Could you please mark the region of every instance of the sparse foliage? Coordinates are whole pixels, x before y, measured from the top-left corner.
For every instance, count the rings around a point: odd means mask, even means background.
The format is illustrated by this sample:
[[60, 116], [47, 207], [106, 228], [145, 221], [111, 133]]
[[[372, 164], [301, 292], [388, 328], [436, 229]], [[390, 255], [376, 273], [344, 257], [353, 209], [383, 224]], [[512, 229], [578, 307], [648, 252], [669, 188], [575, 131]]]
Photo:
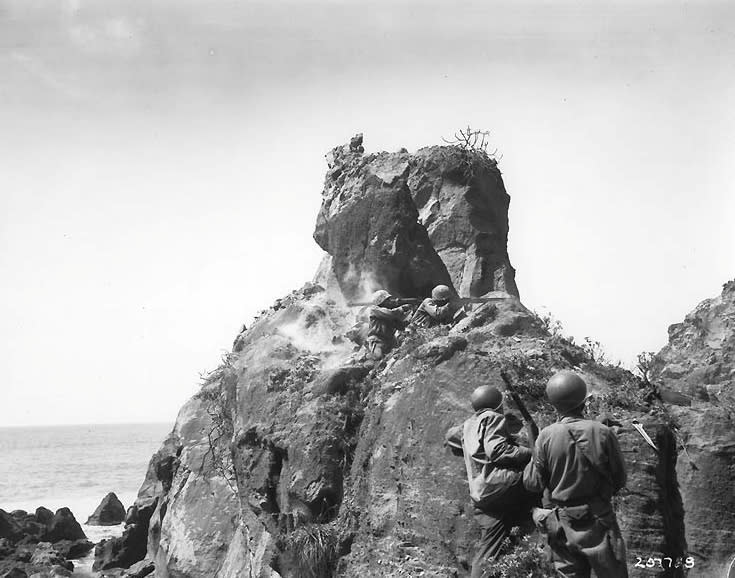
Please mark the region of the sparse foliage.
[[534, 314], [541, 324], [542, 328], [546, 331], [553, 337], [564, 337], [563, 332], [563, 324], [549, 312], [542, 315], [534, 310]]
[[208, 457], [211, 461], [212, 470], [226, 481], [232, 491], [236, 493], [236, 483], [230, 447], [230, 443], [233, 433], [233, 424], [228, 402], [227, 378], [232, 370], [233, 354], [225, 353], [222, 357], [221, 363], [216, 369], [201, 376], [202, 388], [197, 396], [202, 402], [206, 411], [210, 418], [210, 423], [206, 432], [207, 440], [207, 449], [203, 456], [199, 470], [200, 474], [204, 473]]
[[584, 338], [584, 342], [581, 346], [584, 351], [592, 362], [600, 364], [604, 364], [608, 363], [606, 354], [600, 342], [588, 336]]
[[466, 129], [461, 129], [455, 133], [453, 138], [449, 139], [442, 139], [445, 143], [459, 147], [469, 152], [478, 152], [483, 153], [491, 157], [495, 156], [497, 149], [490, 153], [487, 151], [489, 144], [490, 131], [486, 131], [473, 129], [468, 125]]
[[497, 170], [497, 149], [488, 152], [490, 132], [477, 129], [473, 129], [468, 125], [465, 129], [461, 129], [455, 133], [453, 137], [448, 139], [444, 138], [442, 140], [446, 143], [457, 149], [460, 153], [460, 169], [465, 179], [471, 180], [477, 172], [478, 168], [483, 167], [489, 168]]
[[542, 545], [527, 535], [521, 536], [518, 529], [514, 528], [510, 536], [505, 542], [503, 548], [505, 553], [486, 570], [483, 575], [484, 578], [544, 578], [554, 575], [554, 571], [544, 552]]
[[650, 378], [655, 359], [655, 354], [649, 351], [640, 353], [637, 357], [636, 369], [644, 383], [650, 383]]

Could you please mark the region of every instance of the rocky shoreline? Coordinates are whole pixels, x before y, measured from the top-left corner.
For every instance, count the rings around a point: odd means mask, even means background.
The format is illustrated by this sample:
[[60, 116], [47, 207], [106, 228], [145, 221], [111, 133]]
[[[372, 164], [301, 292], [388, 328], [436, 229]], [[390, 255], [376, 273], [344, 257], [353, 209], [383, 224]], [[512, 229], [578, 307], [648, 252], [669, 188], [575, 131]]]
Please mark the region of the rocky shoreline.
[[[96, 543], [90, 540], [70, 509], [63, 507], [54, 512], [42, 506], [31, 513], [18, 509], [10, 512], [0, 509], [0, 578], [54, 578], [72, 576], [90, 576], [143, 578], [153, 572], [153, 565], [144, 563], [137, 563], [145, 554], [145, 533], [143, 538], [142, 555], [129, 547], [121, 547], [118, 535], [103, 539]], [[114, 493], [109, 492], [86, 522], [86, 526], [112, 527], [127, 524], [122, 535], [130, 534], [130, 527], [135, 525], [139, 510], [134, 506], [127, 511]], [[94, 555], [94, 563], [89, 559]]]
[[72, 560], [80, 558], [92, 550], [95, 545], [87, 537], [71, 511], [67, 508], [60, 508], [55, 513], [44, 507], [38, 507], [33, 514], [22, 510], [15, 510], [9, 513], [0, 509], [0, 575], [4, 578], [51, 578], [71, 576], [74, 569]]

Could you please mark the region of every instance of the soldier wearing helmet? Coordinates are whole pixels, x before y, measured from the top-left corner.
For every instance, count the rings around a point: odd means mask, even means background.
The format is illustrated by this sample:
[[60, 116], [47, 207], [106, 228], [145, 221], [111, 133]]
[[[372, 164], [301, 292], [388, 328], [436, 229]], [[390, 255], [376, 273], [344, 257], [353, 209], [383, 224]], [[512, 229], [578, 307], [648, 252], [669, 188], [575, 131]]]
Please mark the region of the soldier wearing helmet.
[[546, 532], [553, 563], [558, 574], [565, 577], [588, 578], [592, 569], [599, 578], [624, 578], [628, 576], [624, 543], [610, 500], [626, 483], [626, 475], [622, 455], [614, 432], [602, 423], [584, 418], [583, 414], [588, 396], [586, 382], [573, 371], [560, 371], [547, 382], [546, 395], [559, 414], [559, 420], [541, 431], [536, 442], [532, 461], [524, 472], [524, 485], [531, 491], [544, 492], [544, 508], [534, 512], [534, 518], [541, 530]]
[[370, 309], [369, 314], [367, 338], [365, 343], [370, 357], [376, 361], [382, 359], [395, 345], [395, 331], [404, 328], [408, 322], [408, 315], [410, 311], [410, 305], [399, 306], [388, 291], [378, 290], [373, 295], [371, 299], [373, 305]]
[[446, 285], [437, 285], [432, 291], [431, 297], [424, 300], [417, 309], [411, 321], [414, 324], [420, 327], [430, 327], [442, 324], [450, 324], [456, 321], [464, 311], [460, 303], [453, 300], [454, 295], [451, 289]]
[[476, 388], [472, 393], [470, 399], [475, 414], [464, 422], [461, 431], [452, 430], [447, 443], [453, 447], [461, 447], [465, 462], [470, 494], [474, 507], [474, 516], [482, 532], [480, 544], [472, 563], [471, 578], [482, 577], [485, 562], [498, 558], [503, 541], [509, 536], [511, 527], [525, 519], [530, 523], [530, 510], [537, 501], [537, 496], [525, 490], [523, 483], [523, 468], [531, 458], [532, 450], [518, 444], [512, 434], [509, 421], [503, 413], [503, 396], [496, 387], [487, 385]]

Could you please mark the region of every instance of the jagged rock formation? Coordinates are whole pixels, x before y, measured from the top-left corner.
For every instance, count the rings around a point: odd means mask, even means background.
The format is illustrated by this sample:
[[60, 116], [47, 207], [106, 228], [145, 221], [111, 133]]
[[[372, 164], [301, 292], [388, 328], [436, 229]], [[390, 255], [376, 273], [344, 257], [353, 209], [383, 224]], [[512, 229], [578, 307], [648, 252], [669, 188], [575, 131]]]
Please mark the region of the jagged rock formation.
[[348, 145], [334, 148], [327, 158], [329, 166], [314, 238], [329, 255], [316, 282], [329, 288], [329, 274], [333, 275], [342, 294], [349, 299], [361, 298], [380, 287], [402, 296], [427, 296], [438, 282], [453, 286], [460, 295], [478, 296], [496, 289], [518, 296], [514, 273], [507, 254], [508, 212], [509, 199], [496, 163], [484, 154], [450, 146], [425, 148], [412, 155], [405, 151], [364, 155]]
[[703, 301], [682, 322], [669, 327], [669, 343], [654, 358], [651, 380], [666, 388], [686, 394], [691, 398], [691, 407], [670, 407], [679, 432], [679, 464], [676, 472], [682, 488], [685, 511], [686, 540], [701, 576], [724, 575], [726, 564], [735, 557], [735, 280], [725, 283], [721, 296]]
[[446, 265], [458, 294], [465, 296], [479, 296], [494, 290], [504, 291], [518, 297], [518, 290], [515, 283], [515, 271], [510, 263], [507, 250], [509, 196], [506, 192], [501, 174], [494, 160], [462, 151], [456, 147], [424, 147], [413, 155], [408, 182], [422, 225], [426, 228], [433, 247]]
[[[468, 166], [463, 152], [451, 147], [432, 147], [415, 153], [364, 155], [356, 143], [333, 150], [315, 237], [329, 254], [317, 277], [319, 284], [308, 284], [277, 302], [239, 335], [233, 350], [179, 414], [174, 431], [153, 459], [127, 523], [136, 530], [122, 540], [140, 545], [142, 529], [147, 530], [147, 554], [140, 567], [155, 563], [155, 576], [176, 578], [418, 576], [466, 576], [477, 531], [471, 515], [463, 462], [444, 446], [445, 432], [469, 416], [468, 394], [479, 384], [504, 385], [498, 372], [504, 367], [515, 374], [522, 396], [542, 427], [555, 419], [550, 407], [543, 399], [544, 383], [554, 371], [572, 367], [583, 373], [596, 394], [591, 413], [608, 413], [623, 424], [617, 429], [629, 472], [628, 488], [615, 501], [628, 546], [632, 576], [684, 575], [683, 569], [645, 569], [648, 556], [683, 558], [687, 555], [682, 499], [677, 476], [682, 468], [671, 409], [650, 393], [648, 384], [624, 370], [598, 365], [581, 348], [553, 333], [515, 297], [477, 307], [454, 328], [411, 329], [384, 362], [375, 367], [363, 364], [347, 337], [356, 315], [343, 301], [363, 297], [378, 283], [400, 295], [425, 295], [436, 282], [450, 282], [460, 293], [475, 295], [495, 289], [517, 294], [506, 250], [508, 200], [498, 170], [488, 157]], [[636, 418], [656, 441], [658, 452], [649, 447], [631, 425]], [[638, 555], [644, 562], [643, 568], [632, 567]]]
[[99, 505], [88, 519], [86, 525], [95, 525], [105, 526], [121, 524], [124, 521], [126, 513], [124, 506], [114, 492], [110, 492], [104, 497]]

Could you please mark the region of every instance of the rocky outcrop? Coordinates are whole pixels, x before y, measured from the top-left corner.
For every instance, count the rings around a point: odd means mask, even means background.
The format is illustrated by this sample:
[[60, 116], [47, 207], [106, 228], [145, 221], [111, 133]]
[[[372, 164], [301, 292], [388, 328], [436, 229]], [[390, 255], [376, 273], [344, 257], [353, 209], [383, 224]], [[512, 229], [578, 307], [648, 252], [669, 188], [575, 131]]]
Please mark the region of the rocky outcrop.
[[[314, 239], [329, 253], [313, 282], [279, 300], [241, 333], [220, 367], [207, 376], [200, 392], [181, 409], [174, 430], [154, 458], [126, 523], [147, 525], [146, 569], [152, 561], [157, 577], [217, 578], [258, 577], [466, 576], [478, 530], [471, 514], [463, 462], [444, 446], [445, 432], [469, 416], [468, 394], [478, 385], [495, 384], [504, 389], [501, 368], [514, 375], [520, 394], [542, 428], [555, 418], [543, 395], [545, 381], [560, 368], [581, 371], [596, 394], [589, 411], [615, 425], [626, 460], [630, 482], [614, 503], [629, 547], [631, 576], [684, 575], [682, 568], [652, 570], [644, 566], [649, 557], [685, 560], [693, 542], [684, 523], [686, 460], [679, 448], [678, 427], [693, 415], [688, 408], [672, 408], [650, 391], [650, 384], [619, 368], [597, 364], [583, 349], [555, 334], [519, 301], [506, 249], [508, 197], [495, 163], [485, 155], [478, 159], [455, 147], [433, 147], [409, 156], [408, 152], [364, 154], [360, 140], [332, 152]], [[357, 317], [344, 300], [360, 299], [379, 286], [404, 296], [424, 296], [438, 282], [450, 283], [462, 295], [476, 295], [502, 289], [508, 298], [474, 307], [455, 327], [410, 328], [384, 361], [367, 364], [348, 338]], [[537, 566], [538, 552], [518, 540], [513, 555]], [[657, 448], [650, 447], [632, 425], [635, 420], [650, 433]], [[730, 470], [711, 462], [720, 474]], [[637, 555], [645, 564], [634, 567]]]
[[445, 264], [458, 294], [465, 296], [479, 296], [495, 289], [518, 296], [514, 270], [510, 263], [507, 251], [509, 196], [506, 191], [501, 174], [494, 159], [475, 152], [452, 146], [420, 148], [412, 157], [408, 185], [422, 224], [426, 229], [433, 247]]
[[328, 160], [329, 170], [314, 236], [315, 240], [331, 257], [331, 269], [337, 280], [342, 293], [348, 300], [363, 298], [376, 289], [383, 288], [394, 294], [405, 296], [426, 296], [437, 283], [451, 284], [449, 275], [444, 264], [434, 250], [425, 227], [418, 222], [419, 216], [407, 184], [410, 157], [406, 153], [369, 155], [352, 152], [346, 147], [335, 148]]
[[121, 524], [124, 520], [126, 515], [126, 510], [114, 492], [110, 492], [104, 497], [99, 505], [88, 519], [86, 523], [88, 525], [108, 526]]
[[735, 280], [726, 283], [720, 296], [702, 301], [682, 322], [669, 327], [669, 343], [654, 357], [651, 380], [656, 386], [685, 394], [690, 400], [690, 407], [670, 406], [669, 410], [677, 430], [678, 463], [676, 473], [681, 485], [685, 511], [684, 520], [689, 551], [694, 559], [694, 574], [704, 576], [724, 575], [726, 565], [735, 555], [735, 439]]
[[74, 517], [73, 513], [69, 509], [64, 507], [57, 510], [47, 527], [47, 531], [44, 537], [47, 540], [53, 542], [60, 540], [71, 540], [86, 539], [86, 536], [81, 527]]
[[433, 286], [440, 283], [453, 286], [460, 295], [475, 297], [496, 289], [518, 295], [507, 252], [508, 212], [509, 199], [496, 163], [484, 154], [450, 146], [424, 148], [412, 156], [408, 152], [364, 154], [346, 145], [334, 149], [327, 158], [329, 167], [314, 236], [315, 240], [329, 255], [317, 276], [316, 281], [329, 290], [334, 278], [341, 293], [349, 300], [364, 298], [379, 287], [401, 296], [428, 296]]

